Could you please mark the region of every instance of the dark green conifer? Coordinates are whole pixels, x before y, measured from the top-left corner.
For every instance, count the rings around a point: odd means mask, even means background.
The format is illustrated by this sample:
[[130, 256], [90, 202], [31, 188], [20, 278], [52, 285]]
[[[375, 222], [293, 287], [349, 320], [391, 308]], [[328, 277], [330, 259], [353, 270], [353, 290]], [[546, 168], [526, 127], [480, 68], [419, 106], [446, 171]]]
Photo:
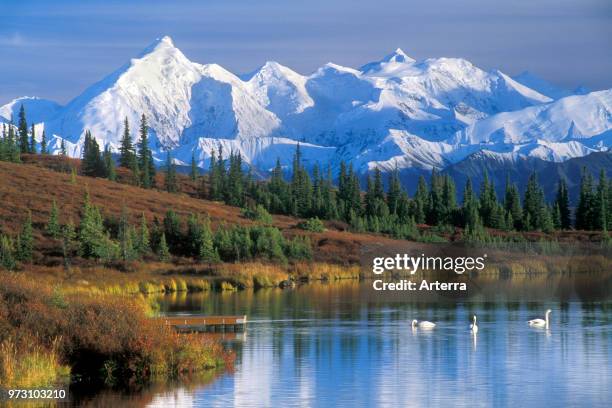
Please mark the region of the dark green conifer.
[[27, 153], [30, 151], [30, 147], [28, 135], [28, 127], [26, 119], [26, 115], [24, 106], [22, 104], [19, 111], [18, 120], [19, 149], [21, 153]]
[[140, 128], [140, 139], [138, 145], [138, 166], [140, 173], [140, 184], [145, 188], [150, 188], [154, 186], [155, 172], [155, 168], [152, 156], [152, 152], [149, 146], [148, 129], [146, 118], [144, 114], [142, 114]]
[[176, 170], [176, 167], [172, 159], [170, 152], [167, 152], [166, 164], [165, 185], [165, 190], [171, 193], [176, 193], [178, 190]]
[[44, 155], [48, 154], [48, 148], [45, 130], [43, 130], [41, 137], [41, 154]]
[[59, 212], [56, 201], [53, 200], [49, 218], [48, 223], [47, 221], [46, 231], [48, 235], [56, 239], [61, 236], [62, 229], [59, 220]]

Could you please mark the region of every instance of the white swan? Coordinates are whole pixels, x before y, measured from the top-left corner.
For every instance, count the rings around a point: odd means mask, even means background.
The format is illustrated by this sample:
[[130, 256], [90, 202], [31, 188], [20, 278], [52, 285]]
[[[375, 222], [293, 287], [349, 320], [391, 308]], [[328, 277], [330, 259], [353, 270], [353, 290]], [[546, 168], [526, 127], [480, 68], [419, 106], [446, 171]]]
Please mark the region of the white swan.
[[423, 321], [419, 322], [415, 319], [413, 320], [412, 321], [412, 327], [413, 329], [419, 327], [417, 328], [426, 329], [433, 329], [436, 325], [435, 323], [427, 321]]
[[549, 328], [549, 316], [551, 312], [551, 309], [548, 309], [545, 314], [545, 319], [533, 319], [528, 321], [529, 326], [544, 328]]
[[470, 328], [471, 332], [475, 334], [476, 333], [478, 332], [477, 319], [475, 314], [473, 317], [473, 322], [474, 323], [470, 324]]

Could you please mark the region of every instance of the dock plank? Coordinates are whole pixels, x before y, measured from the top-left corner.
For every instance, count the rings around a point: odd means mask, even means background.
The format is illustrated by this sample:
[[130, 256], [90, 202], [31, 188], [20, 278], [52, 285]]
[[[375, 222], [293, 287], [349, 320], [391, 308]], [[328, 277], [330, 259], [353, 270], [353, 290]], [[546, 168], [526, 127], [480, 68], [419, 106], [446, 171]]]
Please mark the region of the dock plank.
[[184, 316], [178, 315], [156, 317], [158, 319], [180, 331], [204, 331], [227, 330], [243, 330], [247, 322], [247, 315], [221, 316], [209, 316], [187, 315]]

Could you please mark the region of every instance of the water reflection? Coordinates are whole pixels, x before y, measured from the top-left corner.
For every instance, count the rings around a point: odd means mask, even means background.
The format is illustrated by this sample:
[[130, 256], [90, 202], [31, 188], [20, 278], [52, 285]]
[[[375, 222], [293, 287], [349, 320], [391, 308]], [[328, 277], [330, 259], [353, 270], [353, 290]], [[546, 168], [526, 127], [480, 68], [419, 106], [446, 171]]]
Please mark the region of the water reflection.
[[[349, 281], [331, 285], [317, 284], [299, 287], [293, 291], [269, 290], [236, 292], [220, 294], [206, 293], [179, 298], [166, 297], [159, 300], [161, 309], [168, 313], [187, 312], [217, 314], [248, 314], [250, 322], [245, 337], [226, 340], [237, 352], [235, 373], [222, 375], [209, 384], [187, 388], [179, 386], [169, 390], [149, 392], [148, 406], [429, 406], [548, 406], [606, 406], [612, 398], [612, 369], [611, 352], [612, 323], [610, 293], [597, 284], [596, 294], [590, 294], [585, 283], [555, 277], [552, 281], [538, 278], [532, 281], [478, 281], [478, 289], [471, 296], [454, 299], [448, 296], [373, 292], [370, 283]], [[526, 321], [542, 315], [548, 307], [553, 311], [549, 330], [530, 327]], [[437, 322], [434, 330], [412, 330], [411, 321], [415, 318]], [[477, 315], [479, 331], [473, 335], [469, 328], [473, 315]]]

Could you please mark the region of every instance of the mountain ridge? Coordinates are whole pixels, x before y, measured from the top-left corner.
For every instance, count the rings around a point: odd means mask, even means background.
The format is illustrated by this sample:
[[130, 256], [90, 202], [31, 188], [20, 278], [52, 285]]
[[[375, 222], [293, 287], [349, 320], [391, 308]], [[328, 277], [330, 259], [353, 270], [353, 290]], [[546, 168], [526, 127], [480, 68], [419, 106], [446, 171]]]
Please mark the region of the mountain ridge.
[[[37, 123], [37, 136], [45, 129], [52, 151], [57, 152], [63, 139], [71, 156], [79, 156], [86, 129], [90, 130], [99, 143], [117, 152], [126, 116], [134, 136], [141, 113], [146, 113], [155, 157], [161, 163], [168, 149], [179, 162], [189, 162], [193, 153], [199, 166], [206, 167], [212, 149], [217, 143], [243, 154], [246, 163], [266, 172], [279, 157], [283, 165], [291, 164], [291, 150], [299, 142], [305, 146], [304, 158], [308, 163], [337, 166], [341, 160], [352, 162], [358, 172], [365, 173], [377, 167], [385, 171], [398, 169], [440, 170], [460, 162], [476, 151], [489, 151], [493, 154], [531, 157], [560, 162], [612, 147], [612, 90], [606, 90], [580, 95], [560, 91], [532, 74], [512, 77], [498, 70], [486, 71], [461, 58], [430, 58], [417, 62], [399, 49], [358, 69], [328, 63], [307, 76], [270, 60], [248, 75], [237, 75], [216, 64], [202, 64], [190, 61], [167, 35], [146, 47], [139, 55], [91, 86], [64, 106], [50, 102], [38, 102], [31, 115], [26, 105], [27, 118]], [[18, 99], [0, 108], [0, 115], [6, 123], [19, 103], [34, 105], [30, 99]]]

